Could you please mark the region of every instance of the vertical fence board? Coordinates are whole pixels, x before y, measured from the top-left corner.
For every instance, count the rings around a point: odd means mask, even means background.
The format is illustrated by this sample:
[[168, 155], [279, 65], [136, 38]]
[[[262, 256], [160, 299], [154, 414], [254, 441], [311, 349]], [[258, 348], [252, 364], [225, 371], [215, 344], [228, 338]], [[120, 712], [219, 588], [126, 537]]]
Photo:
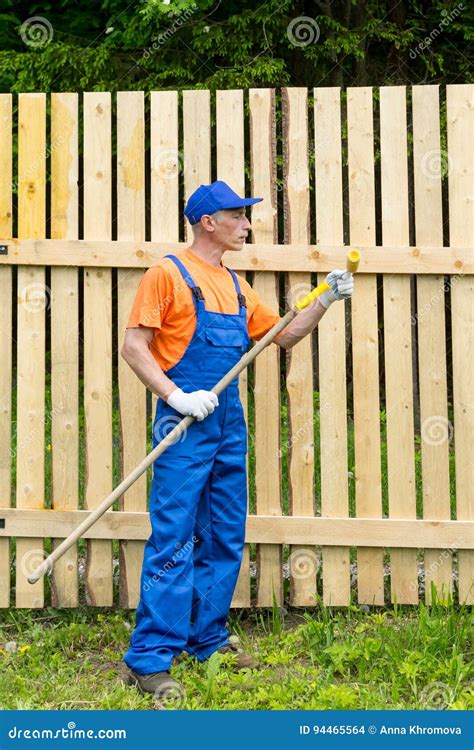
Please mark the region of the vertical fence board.
[[[290, 513], [299, 516], [314, 516], [314, 430], [312, 336], [308, 335], [287, 352], [288, 432], [288, 478], [290, 505]], [[283, 109], [283, 132], [285, 197], [285, 243], [308, 244], [310, 240], [309, 224], [310, 218], [309, 187], [307, 88], [287, 88], [282, 91]], [[290, 602], [297, 606], [315, 605], [317, 562], [315, 547], [292, 545], [290, 557]], [[288, 274], [288, 306], [292, 305], [311, 289], [311, 274], [293, 272]]]
[[[325, 314], [319, 324], [320, 426], [321, 458], [321, 514], [328, 517], [348, 517], [348, 483], [345, 341], [345, 303], [335, 302]], [[336, 87], [314, 89], [316, 173], [316, 220], [317, 244], [337, 245], [343, 243], [341, 127], [340, 102], [340, 89]], [[345, 547], [323, 548], [323, 598], [326, 605], [343, 606], [350, 603], [350, 590], [349, 548]], [[318, 283], [325, 279], [325, 275], [319, 275]]]
[[[444, 278], [440, 276], [420, 276], [417, 280], [417, 311], [420, 399], [420, 409], [422, 462], [423, 518], [450, 519], [449, 439], [450, 435], [447, 411], [447, 376], [446, 363]], [[435, 164], [441, 164], [440, 147], [439, 86], [414, 86], [412, 90], [413, 112], [413, 137], [416, 245], [443, 246], [441, 175]], [[425, 598], [427, 603], [431, 603], [431, 583], [435, 585], [438, 598], [446, 598], [446, 593], [452, 593], [452, 555], [441, 557], [439, 550], [426, 549], [424, 555], [425, 577]]]
[[[356, 517], [381, 518], [382, 511], [379, 368], [377, 297], [377, 274], [357, 275], [352, 302], [352, 335], [355, 468]], [[347, 98], [350, 243], [361, 247], [375, 245], [375, 205], [373, 104], [371, 87], [348, 88]], [[383, 550], [360, 546], [357, 551], [357, 582], [359, 603], [384, 605]]]
[[[279, 461], [280, 439], [280, 402], [279, 347], [272, 344], [264, 350], [254, 362], [255, 448], [256, 513], [266, 513], [270, 515], [282, 515]], [[251, 194], [265, 199], [252, 207], [252, 231], [255, 242], [272, 242], [277, 240], [276, 179], [275, 155], [276, 151], [275, 116], [275, 93], [273, 89], [250, 89], [249, 94], [251, 173]], [[257, 545], [257, 585], [256, 600], [257, 606], [273, 606], [273, 593], [279, 603], [282, 599], [283, 587], [281, 563], [283, 554], [279, 544]], [[270, 272], [257, 272], [254, 277], [253, 286], [262, 301], [273, 309], [278, 310], [278, 275]]]
[[151, 92], [151, 122], [150, 145], [151, 179], [151, 233], [153, 241], [179, 241], [179, 176], [183, 168], [183, 154], [179, 151], [178, 128], [178, 94], [174, 91]]
[[[456, 507], [458, 520], [471, 520], [474, 515], [473, 501], [474, 473], [473, 447], [474, 443], [474, 408], [473, 385], [474, 361], [474, 275], [456, 276], [456, 283], [451, 283], [451, 302], [453, 367], [455, 458], [456, 484]], [[450, 245], [454, 247], [462, 245], [472, 246], [474, 242], [474, 202], [472, 196], [474, 177], [474, 157], [472, 143], [474, 100], [473, 85], [447, 85], [447, 126], [448, 144]], [[474, 552], [469, 550], [458, 550], [459, 601], [472, 605], [474, 601]]]
[[[97, 506], [112, 489], [112, 367], [111, 270], [87, 267], [84, 270], [84, 383], [86, 476], [85, 507], [91, 509]], [[85, 92], [84, 97], [84, 239], [111, 239], [111, 97], [109, 92]], [[86, 593], [88, 603], [94, 606], [111, 606], [113, 602], [112, 549], [111, 542], [104, 540], [87, 540]]]
[[[183, 133], [184, 155], [184, 190], [185, 200], [202, 184], [210, 184], [211, 178], [211, 131], [210, 108], [210, 92], [206, 90], [185, 90], [183, 94]], [[185, 220], [185, 236], [187, 242], [192, 236], [189, 221]]]
[[[145, 240], [145, 167], [144, 92], [117, 92], [117, 196], [118, 240]], [[147, 429], [146, 418], [146, 388], [120, 355], [118, 361], [118, 374], [120, 413], [121, 478], [126, 476], [145, 458]], [[120, 543], [119, 605], [123, 607], [136, 608], [139, 598], [140, 575], [143, 557], [144, 542], [129, 540]], [[117, 275], [118, 349], [122, 348], [128, 317], [143, 273], [142, 269], [118, 269]], [[129, 489], [120, 500], [120, 509], [126, 511], [146, 511], [147, 476], [146, 471]], [[163, 204], [169, 213], [168, 219], [170, 226], [177, 217], [177, 212], [163, 194], [162, 204], [157, 180], [152, 180], [152, 222], [156, 221], [155, 212], [164, 219], [160, 212]], [[166, 92], [169, 97], [176, 102], [176, 93]], [[162, 144], [152, 136], [152, 145]], [[177, 173], [173, 180], [177, 184]]]
[[[73, 267], [53, 267], [51, 271], [51, 359], [52, 421], [52, 507], [59, 511], [78, 509], [79, 493], [79, 361], [78, 338], [78, 270]], [[53, 239], [78, 239], [78, 95], [74, 93], [58, 93], [51, 96], [51, 234]], [[73, 545], [55, 564], [52, 576], [52, 605], [58, 607], [78, 607], [78, 560], [77, 545]], [[63, 540], [53, 539], [53, 549]]]
[[[152, 241], [179, 241], [179, 176], [183, 168], [183, 155], [179, 150], [178, 127], [178, 97], [177, 92], [151, 92], [151, 99], [151, 200], [152, 205], [151, 216], [151, 235]], [[152, 420], [156, 412], [157, 395], [152, 394]]]
[[[416, 499], [414, 451], [413, 394], [410, 299], [410, 279], [407, 275], [384, 276], [384, 329], [388, 475], [389, 513], [392, 518], [416, 518]], [[380, 88], [381, 191], [382, 195], [382, 236], [384, 246], [409, 245], [407, 141], [405, 87], [394, 86]], [[391, 549], [391, 590], [392, 602], [416, 604], [418, 599], [416, 550]]]
[[[0, 308], [0, 483], [0, 506], [7, 507], [11, 506], [11, 479], [12, 457], [11, 432], [12, 420], [12, 353], [11, 349], [12, 327], [12, 266], [1, 266], [0, 271], [0, 299], [4, 301]], [[13, 177], [12, 166], [12, 94], [0, 94], [0, 236], [9, 238], [12, 234], [12, 181]], [[9, 607], [10, 603], [10, 538], [0, 539], [0, 608]]]
[[[245, 163], [243, 90], [238, 90], [216, 91], [216, 139], [217, 179], [224, 180], [240, 195], [245, 195]], [[250, 596], [249, 545], [245, 545], [238, 579], [232, 602], [232, 607], [250, 607]], [[246, 420], [248, 415], [248, 401], [247, 396], [248, 378], [247, 369], [239, 375], [239, 392]]]
[[[17, 484], [16, 488], [17, 508], [40, 508], [44, 507], [45, 345], [45, 308], [49, 298], [49, 291], [45, 286], [45, 269], [40, 266], [19, 266], [18, 271], [17, 393]], [[38, 94], [19, 94], [18, 181], [18, 237], [40, 238], [45, 236], [46, 140], [46, 95]], [[37, 566], [44, 556], [42, 539], [21, 538], [16, 541], [16, 607], [42, 607], [44, 603], [44, 578], [32, 585], [27, 582], [27, 577]]]

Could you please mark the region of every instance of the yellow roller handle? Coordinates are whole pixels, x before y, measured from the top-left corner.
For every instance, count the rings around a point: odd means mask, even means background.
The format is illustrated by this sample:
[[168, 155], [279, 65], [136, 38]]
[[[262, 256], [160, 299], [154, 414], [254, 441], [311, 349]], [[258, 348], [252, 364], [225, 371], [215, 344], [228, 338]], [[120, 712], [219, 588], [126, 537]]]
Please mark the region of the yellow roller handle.
[[[299, 300], [294, 306], [300, 311], [305, 308], [325, 291], [330, 289], [330, 286], [324, 281]], [[346, 262], [346, 270], [354, 274], [358, 269], [360, 258], [360, 250], [354, 249], [348, 252]]]

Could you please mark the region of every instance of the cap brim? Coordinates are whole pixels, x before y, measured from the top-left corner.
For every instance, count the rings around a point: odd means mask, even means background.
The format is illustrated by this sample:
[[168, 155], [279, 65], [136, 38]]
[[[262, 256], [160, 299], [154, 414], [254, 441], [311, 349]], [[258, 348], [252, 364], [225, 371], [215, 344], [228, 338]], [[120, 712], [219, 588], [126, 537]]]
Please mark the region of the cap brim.
[[250, 198], [246, 199], [241, 199], [237, 202], [231, 204], [233, 205], [226, 206], [222, 206], [220, 210], [230, 209], [244, 207], [263, 201], [263, 198]]

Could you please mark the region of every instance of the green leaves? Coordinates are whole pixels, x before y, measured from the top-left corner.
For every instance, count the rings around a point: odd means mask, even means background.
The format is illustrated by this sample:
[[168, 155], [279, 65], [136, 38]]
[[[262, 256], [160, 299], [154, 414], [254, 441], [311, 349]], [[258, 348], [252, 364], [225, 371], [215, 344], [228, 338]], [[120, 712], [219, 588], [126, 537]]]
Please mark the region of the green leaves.
[[[308, 36], [290, 33], [295, 26], [301, 29], [302, 5], [295, 0], [265, 0], [261, 3], [245, 0], [216, 3], [212, 0], [145, 0], [125, 6], [117, 0], [83, 0], [62, 0], [56, 4], [14, 3], [10, 0], [0, 18], [0, 91], [25, 91], [118, 90], [168, 88], [230, 88], [298, 86], [369, 85], [439, 82], [459, 82], [472, 80], [467, 45], [474, 36], [472, 11], [467, 4], [464, 10], [454, 14], [451, 2], [437, 2], [427, 5], [405, 2], [401, 13], [396, 8], [388, 14], [385, 4], [370, 0], [364, 3], [325, 3], [325, 13], [317, 13], [312, 5]], [[33, 48], [24, 43], [19, 30], [25, 21], [39, 14], [52, 27], [53, 36], [46, 44]], [[430, 42], [420, 49], [425, 38]]]

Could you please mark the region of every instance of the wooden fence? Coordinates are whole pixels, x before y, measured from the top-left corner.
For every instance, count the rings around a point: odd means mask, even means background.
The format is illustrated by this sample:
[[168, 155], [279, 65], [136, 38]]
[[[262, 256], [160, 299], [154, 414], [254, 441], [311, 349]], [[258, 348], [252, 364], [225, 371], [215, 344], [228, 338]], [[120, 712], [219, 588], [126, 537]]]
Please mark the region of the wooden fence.
[[[251, 373], [241, 377], [241, 397], [251, 425], [250, 455], [255, 462], [254, 511], [249, 515], [246, 547], [233, 606], [271, 606], [273, 594], [280, 603], [289, 579], [291, 604], [311, 606], [318, 590], [328, 605], [348, 606], [355, 578], [360, 604], [417, 603], [422, 569], [428, 601], [432, 582], [440, 594], [453, 591], [453, 577], [460, 601], [473, 603], [473, 389], [474, 357], [472, 85], [450, 85], [446, 92], [446, 145], [438, 86], [381, 87], [375, 103], [372, 89], [302, 88], [217, 91], [152, 92], [146, 102], [143, 92], [42, 94], [0, 95], [0, 581], [0, 605], [6, 607], [78, 606], [83, 592], [89, 605], [136, 607], [144, 540], [148, 533], [146, 476], [87, 534], [87, 541], [62, 557], [50, 578], [30, 586], [25, 577], [49, 549], [112, 490], [114, 435], [119, 434], [122, 476], [143, 459], [151, 424], [145, 389], [118, 354], [134, 295], [144, 270], [166, 253], [186, 246], [182, 202], [198, 185], [219, 177], [239, 192], [265, 197], [252, 211], [254, 244], [224, 261], [247, 276], [262, 299], [277, 311], [281, 276], [285, 275], [285, 305], [334, 267], [342, 266], [349, 245], [360, 248], [363, 255], [352, 304], [334, 304], [317, 328], [286, 355], [273, 345], [259, 356]], [[114, 392], [118, 392], [120, 424], [113, 424]], [[85, 479], [80, 479], [80, 455], [84, 455]], [[280, 418], [283, 391], [288, 417]], [[315, 369], [319, 403], [312, 392]], [[452, 385], [452, 414], [447, 402]], [[421, 468], [415, 461], [421, 444]]]

